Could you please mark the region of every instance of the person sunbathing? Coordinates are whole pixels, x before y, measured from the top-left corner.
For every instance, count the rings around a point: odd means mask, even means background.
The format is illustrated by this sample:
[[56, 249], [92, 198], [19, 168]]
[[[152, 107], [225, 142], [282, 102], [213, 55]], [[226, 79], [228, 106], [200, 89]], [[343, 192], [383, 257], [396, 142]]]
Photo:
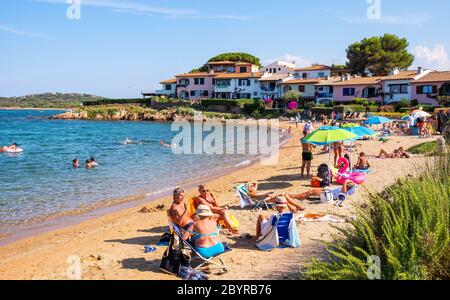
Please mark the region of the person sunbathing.
[[315, 188], [305, 192], [297, 194], [288, 194], [288, 197], [294, 199], [302, 201], [307, 199], [312, 196], [321, 196], [321, 194], [327, 191], [329, 191], [333, 194], [333, 198], [335, 199], [337, 198], [339, 194], [343, 194], [348, 195], [352, 194], [356, 191], [357, 187], [357, 186], [354, 182], [350, 180], [346, 180], [342, 186], [342, 188], [338, 188], [331, 190], [328, 188]]
[[[256, 235], [252, 237], [251, 238], [255, 241], [259, 240], [261, 237], [266, 236], [270, 227], [269, 221], [271, 218], [270, 214], [265, 213], [258, 215], [258, 218], [256, 226]], [[288, 203], [286, 199], [280, 196], [277, 196], [275, 202], [275, 209], [279, 215], [287, 212], [288, 207]]]
[[368, 170], [370, 168], [370, 164], [367, 157], [366, 157], [364, 152], [361, 152], [358, 158], [358, 162], [357, 163], [354, 167], [354, 169], [363, 170]]
[[[189, 214], [187, 205], [184, 201], [185, 195], [184, 189], [180, 188], [176, 188], [173, 192], [173, 202], [169, 210], [170, 219], [187, 232], [192, 229], [193, 225], [194, 225], [193, 216]], [[186, 238], [189, 234], [188, 233], [184, 235]]]
[[410, 158], [410, 156], [407, 152], [403, 151], [405, 150], [401, 147], [397, 149], [395, 149], [393, 153], [389, 153], [383, 149], [381, 149], [379, 155], [375, 157], [380, 158]]
[[194, 245], [194, 247], [198, 253], [202, 255], [205, 258], [210, 258], [215, 256], [225, 251], [223, 244], [219, 238], [219, 232], [220, 228], [217, 226], [217, 222], [211, 209], [208, 205], [199, 205], [196, 211], [197, 218], [194, 222], [192, 231], [188, 231], [191, 235], [191, 241]]
[[215, 217], [218, 223], [222, 220], [225, 224], [225, 227], [235, 234], [239, 233], [237, 229], [233, 227], [231, 223], [229, 214], [228, 207], [221, 207], [220, 205], [212, 193], [206, 185], [199, 185], [199, 192], [200, 194], [196, 200], [195, 207], [197, 207], [200, 205], [205, 205], [209, 206]]
[[269, 196], [273, 192], [258, 192], [258, 181], [251, 181], [246, 184], [246, 189], [248, 193], [249, 196], [253, 198], [256, 198]]

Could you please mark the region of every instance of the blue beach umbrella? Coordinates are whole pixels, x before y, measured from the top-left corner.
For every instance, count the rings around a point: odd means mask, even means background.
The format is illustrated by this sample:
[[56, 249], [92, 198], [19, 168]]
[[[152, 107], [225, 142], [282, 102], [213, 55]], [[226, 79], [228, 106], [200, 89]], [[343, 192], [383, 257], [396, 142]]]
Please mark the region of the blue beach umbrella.
[[378, 133], [373, 130], [373, 129], [361, 126], [356, 126], [358, 127], [347, 127], [343, 129], [351, 132], [359, 136], [359, 137], [372, 136], [376, 135]]
[[409, 115], [407, 115], [403, 117], [402, 116], [401, 120], [406, 121], [409, 119]]
[[363, 124], [372, 125], [382, 124], [389, 123], [393, 122], [394, 121], [390, 119], [385, 117], [379, 116], [374, 116], [367, 119], [367, 120], [363, 122]]

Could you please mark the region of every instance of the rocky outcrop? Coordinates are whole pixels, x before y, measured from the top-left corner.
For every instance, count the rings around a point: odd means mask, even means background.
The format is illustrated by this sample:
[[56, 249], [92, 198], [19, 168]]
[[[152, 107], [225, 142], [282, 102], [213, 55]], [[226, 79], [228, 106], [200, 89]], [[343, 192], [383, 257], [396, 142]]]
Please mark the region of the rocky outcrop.
[[[101, 109], [88, 109], [75, 112], [73, 111], [60, 114], [51, 117], [51, 119], [75, 120], [115, 120], [138, 121], [157, 121], [161, 122], [182, 121], [194, 121], [194, 113], [180, 112], [177, 108], [160, 111], [145, 109], [136, 110], [123, 108], [116, 109], [106, 107]], [[211, 118], [203, 117], [203, 121], [224, 121], [225, 117], [220, 117]]]

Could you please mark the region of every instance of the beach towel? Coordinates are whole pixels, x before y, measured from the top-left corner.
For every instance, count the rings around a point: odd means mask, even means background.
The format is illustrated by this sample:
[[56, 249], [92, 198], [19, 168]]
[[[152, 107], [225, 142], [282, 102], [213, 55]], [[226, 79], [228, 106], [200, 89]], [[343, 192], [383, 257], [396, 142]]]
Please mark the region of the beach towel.
[[[228, 213], [230, 225], [231, 225], [233, 229], [238, 229], [240, 225], [239, 221], [235, 218], [235, 216], [230, 213]], [[222, 227], [226, 227], [225, 221], [221, 220], [219, 223], [220, 226]]]
[[358, 173], [371, 173], [372, 171], [372, 169], [361, 170], [359, 169], [354, 169], [353, 172]]
[[261, 250], [265, 251], [269, 251], [275, 248], [282, 246], [292, 247], [296, 248], [301, 246], [301, 243], [294, 217], [293, 213], [284, 213], [282, 214], [275, 214], [270, 217], [269, 221], [270, 222], [266, 225], [271, 227], [267, 229], [267, 234], [259, 240], [257, 242], [256, 246]]
[[253, 205], [252, 201], [250, 197], [247, 193], [247, 190], [244, 184], [240, 185], [235, 188], [236, 190], [237, 196], [239, 197], [240, 203], [241, 208], [245, 208], [245, 207]]
[[319, 214], [314, 214], [308, 213], [310, 214], [302, 214], [297, 217], [296, 220], [302, 222], [323, 222], [340, 223], [344, 223], [347, 221], [343, 218], [341, 218], [337, 216], [329, 214], [325, 214], [317, 213]]

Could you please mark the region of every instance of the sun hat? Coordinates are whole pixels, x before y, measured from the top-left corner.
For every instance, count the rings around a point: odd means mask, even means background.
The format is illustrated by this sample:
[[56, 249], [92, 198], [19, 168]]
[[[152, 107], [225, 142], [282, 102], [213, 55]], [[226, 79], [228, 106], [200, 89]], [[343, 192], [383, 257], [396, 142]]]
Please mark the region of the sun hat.
[[200, 217], [210, 217], [214, 215], [211, 210], [209, 206], [205, 205], [199, 205], [196, 211], [196, 214]]
[[275, 206], [280, 207], [287, 207], [287, 201], [284, 197], [280, 196], [278, 196], [277, 198], [276, 196]]

